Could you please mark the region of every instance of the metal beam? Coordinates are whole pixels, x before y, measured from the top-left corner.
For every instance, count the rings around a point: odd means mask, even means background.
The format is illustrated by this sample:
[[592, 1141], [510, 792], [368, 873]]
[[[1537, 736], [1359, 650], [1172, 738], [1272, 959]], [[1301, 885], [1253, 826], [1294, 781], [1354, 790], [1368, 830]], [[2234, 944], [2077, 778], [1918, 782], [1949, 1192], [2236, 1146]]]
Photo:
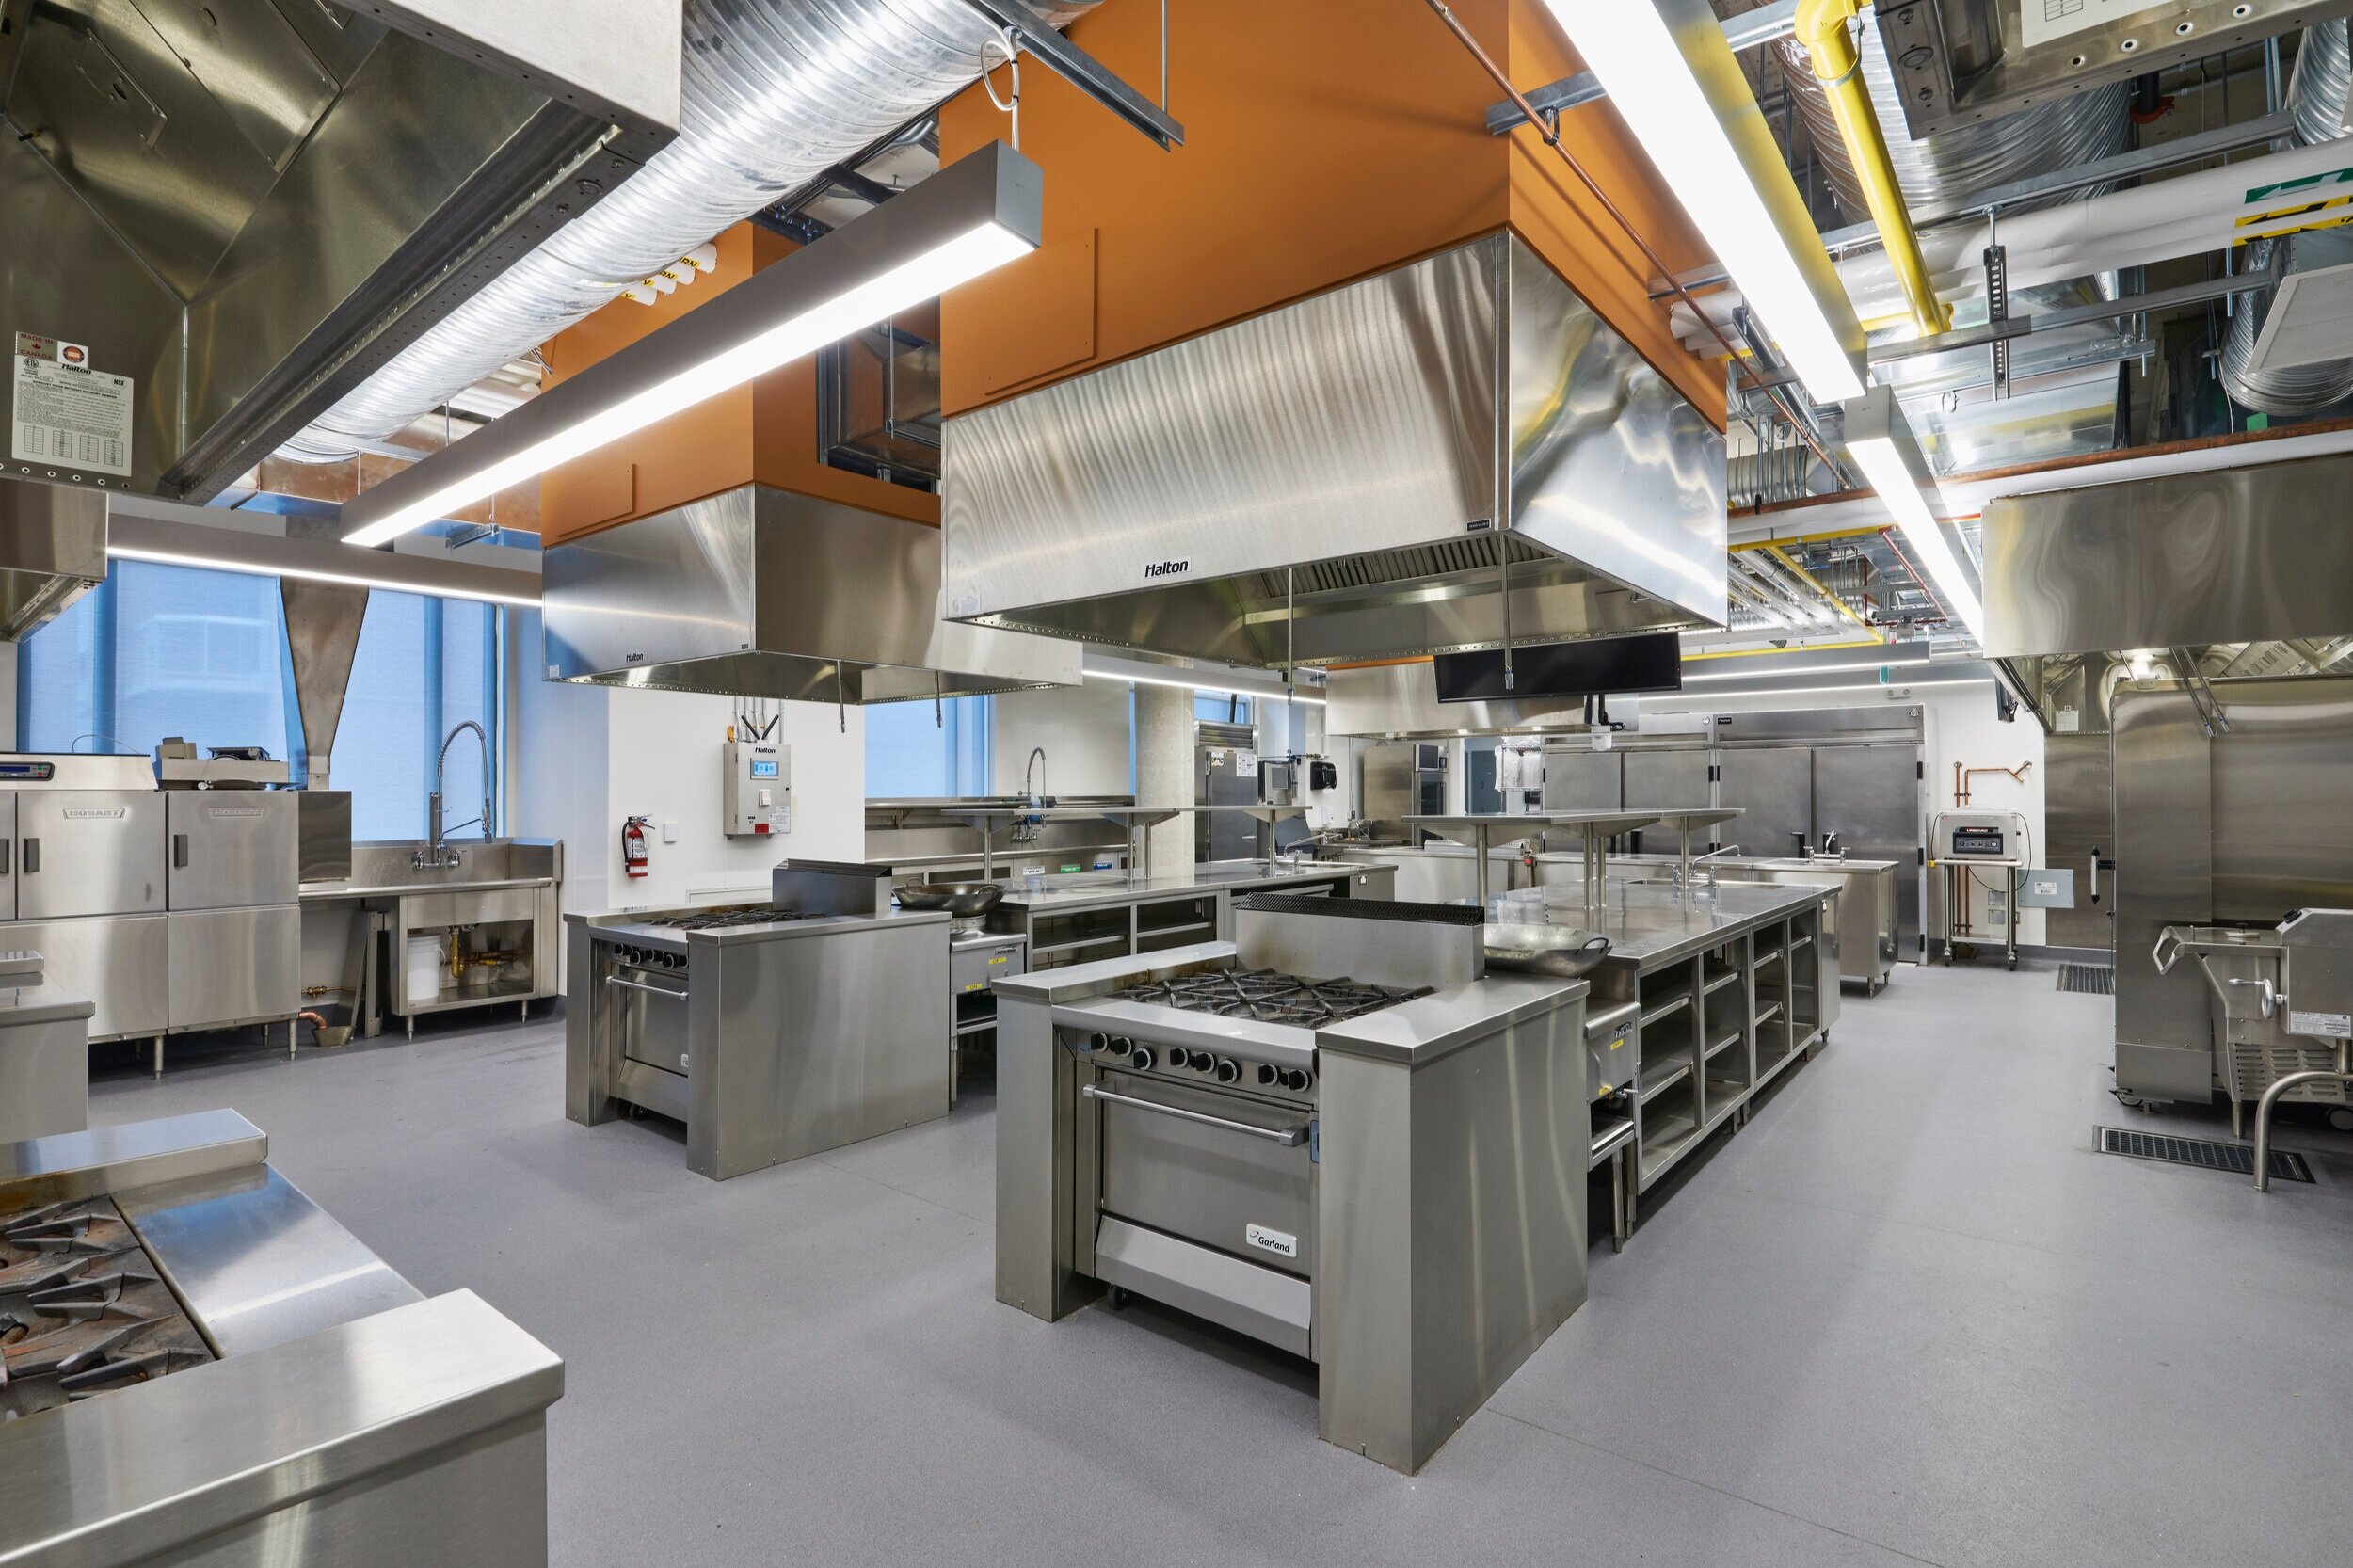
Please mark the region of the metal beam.
[[1057, 74], [1165, 149], [1184, 144], [1183, 126], [1108, 69], [1038, 19], [1036, 13], [1020, 0], [966, 0], [1011, 36], [1017, 44]]
[[[1794, 33], [1796, 0], [1776, 0], [1772, 3], [1724, 20], [1722, 25], [1727, 40], [1736, 54]], [[1539, 112], [1556, 113], [1607, 97], [1605, 89], [1590, 72], [1581, 72], [1533, 89], [1525, 96]], [[1492, 135], [1502, 135], [1529, 121], [1515, 104], [1508, 100], [1491, 106], [1486, 115], [1486, 127]]]
[[1953, 329], [1945, 333], [1879, 345], [1868, 352], [1869, 362], [1878, 365], [1915, 357], [1974, 347], [2078, 324], [2163, 311], [2239, 294], [2259, 292], [2271, 286], [2271, 279], [2261, 275], [2239, 275], [2199, 281], [2166, 289], [2121, 296], [2117, 299], [2043, 312], [2036, 315]]

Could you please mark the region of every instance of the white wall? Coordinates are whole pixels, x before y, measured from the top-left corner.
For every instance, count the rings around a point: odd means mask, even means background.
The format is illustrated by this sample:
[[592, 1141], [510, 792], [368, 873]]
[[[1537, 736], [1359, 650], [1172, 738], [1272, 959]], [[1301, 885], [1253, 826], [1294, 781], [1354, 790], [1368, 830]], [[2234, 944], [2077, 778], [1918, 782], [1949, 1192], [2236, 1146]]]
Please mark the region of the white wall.
[[[515, 745], [507, 810], [514, 834], [564, 839], [566, 845], [565, 909], [590, 912], [634, 906], [671, 906], [767, 897], [770, 869], [784, 858], [855, 859], [863, 857], [864, 724], [860, 709], [787, 703], [775, 740], [791, 748], [792, 820], [784, 839], [728, 838], [721, 832], [722, 748], [736, 703], [726, 696], [550, 683], [535, 678], [541, 658], [536, 616], [517, 615], [511, 716]], [[627, 815], [651, 816], [648, 876], [627, 879], [620, 856], [620, 824]]]
[[1043, 791], [1056, 795], [1130, 794], [1129, 729], [1129, 687], [1126, 682], [1091, 679], [1073, 688], [1003, 694], [995, 700], [990, 792], [1007, 795], [1019, 793], [1032, 747], [1045, 747]]
[[[1953, 766], [2014, 768], [2031, 762], [2023, 782], [1987, 774], [1971, 780], [1970, 808], [2016, 810], [2025, 818], [2039, 865], [2045, 837], [2042, 731], [2031, 715], [2021, 710], [2013, 723], [1999, 721], [1991, 680], [1957, 685], [1889, 686], [1881, 692], [1825, 695], [1816, 699], [1787, 696], [1753, 698], [1697, 696], [1643, 698], [1643, 715], [1672, 712], [1771, 711], [1917, 704], [1926, 710], [1927, 796], [1929, 814], [1953, 808]], [[2032, 946], [2043, 942], [2043, 911], [2024, 908], [2019, 920], [2019, 942]], [[1970, 899], [1980, 933], [1985, 930], [1982, 889]]]

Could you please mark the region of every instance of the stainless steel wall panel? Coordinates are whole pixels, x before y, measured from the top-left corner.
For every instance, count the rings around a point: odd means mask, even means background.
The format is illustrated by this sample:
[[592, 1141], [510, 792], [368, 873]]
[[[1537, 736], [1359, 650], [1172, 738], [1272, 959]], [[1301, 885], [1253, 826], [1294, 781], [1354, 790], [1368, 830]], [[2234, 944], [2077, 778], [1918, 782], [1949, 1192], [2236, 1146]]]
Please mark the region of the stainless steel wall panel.
[[2329, 636], [2353, 631], [2353, 558], [2343, 548], [2344, 498], [2353, 487], [2353, 454], [1994, 499], [1984, 506], [1985, 649], [1993, 658]]
[[2045, 940], [2052, 945], [2104, 950], [2114, 947], [2112, 914], [2116, 907], [2114, 794], [2109, 735], [2103, 732], [2046, 735], [2043, 764], [2045, 809], [2043, 864], [2073, 872], [2076, 905], [2073, 908], [2045, 911]]
[[173, 1031], [293, 1017], [300, 1009], [300, 910], [290, 903], [271, 907], [178, 911], [168, 916], [168, 1023]]
[[1723, 610], [1722, 440], [1513, 236], [1500, 234], [947, 421], [943, 515], [947, 614], [959, 618], [1170, 653], [1272, 666], [1500, 644], [1498, 567], [1511, 560], [1513, 634], [1529, 641], [1720, 622]]
[[166, 907], [166, 797], [161, 792], [104, 790], [19, 791], [17, 856], [19, 916], [27, 920], [160, 911]]
[[175, 911], [294, 903], [298, 893], [300, 798], [290, 791], [171, 791], [165, 794], [168, 839], [168, 907]]
[[2213, 920], [2214, 802], [2209, 747], [2191, 697], [2178, 689], [2119, 691], [2111, 712], [2115, 760], [2117, 847], [2116, 980], [2117, 1088], [2122, 1092], [2173, 1097], [2192, 1084], [2201, 1098], [2211, 1083], [2212, 1060], [2205, 992], [2199, 971], [2185, 964], [2160, 977], [2150, 956], [2159, 933], [2168, 924], [2206, 924]]

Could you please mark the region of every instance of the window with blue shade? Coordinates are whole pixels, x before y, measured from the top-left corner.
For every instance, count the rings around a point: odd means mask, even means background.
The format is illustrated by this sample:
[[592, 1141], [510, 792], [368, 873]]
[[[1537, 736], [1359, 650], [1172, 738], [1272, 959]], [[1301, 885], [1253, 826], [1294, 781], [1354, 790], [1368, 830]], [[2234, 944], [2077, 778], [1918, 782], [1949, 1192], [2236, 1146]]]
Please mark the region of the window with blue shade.
[[978, 696], [949, 699], [944, 702], [914, 701], [871, 705], [864, 710], [867, 758], [866, 791], [867, 798], [934, 798], [988, 794], [993, 709], [991, 697]]
[[1196, 719], [1204, 721], [1225, 723], [1248, 724], [1252, 722], [1251, 698], [1221, 693], [1215, 694], [1202, 692], [1195, 694]]
[[[182, 737], [198, 747], [261, 744], [302, 777], [306, 765], [278, 584], [273, 578], [127, 560], [112, 564], [107, 580], [21, 644], [18, 664], [18, 748], [29, 752], [108, 751], [150, 755], [165, 737]], [[355, 840], [423, 837], [435, 753], [450, 726], [472, 717], [490, 733], [494, 789], [499, 728], [499, 614], [494, 606], [376, 590], [371, 595], [334, 745], [330, 785], [352, 792]], [[481, 754], [469, 736], [450, 752], [447, 787], [453, 824], [477, 814], [483, 792]]]

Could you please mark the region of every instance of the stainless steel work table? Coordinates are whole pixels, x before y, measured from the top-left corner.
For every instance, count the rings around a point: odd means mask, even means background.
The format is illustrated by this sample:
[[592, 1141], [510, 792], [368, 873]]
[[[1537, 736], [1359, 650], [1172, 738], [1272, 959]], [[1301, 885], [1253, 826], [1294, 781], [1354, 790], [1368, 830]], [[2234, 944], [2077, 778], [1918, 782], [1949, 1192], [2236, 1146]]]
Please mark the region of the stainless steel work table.
[[1608, 936], [1612, 949], [1592, 975], [1593, 1014], [1628, 1001], [1636, 1004], [1634, 1028], [1609, 1048], [1602, 1082], [1624, 1099], [1634, 1127], [1634, 1157], [1627, 1171], [1628, 1204], [1653, 1186], [1719, 1127], [1742, 1121], [1755, 1094], [1824, 1042], [1839, 1009], [1837, 940], [1824, 908], [1837, 891], [1829, 886], [1749, 884], [1684, 889], [1661, 883], [1609, 881], [1600, 902], [1589, 907], [1581, 884], [1540, 887], [1495, 896], [1489, 903], [1490, 920], [1573, 925]]
[[1302, 861], [1292, 864], [1254, 861], [1202, 863], [1161, 874], [1096, 873], [1047, 879], [1047, 885], [1034, 890], [1015, 884], [985, 918], [988, 930], [1028, 937], [1030, 968], [1034, 971], [1231, 936], [1231, 899], [1259, 891], [1313, 892], [1325, 889], [1336, 896], [1390, 899], [1394, 892], [1395, 867], [1374, 862]]

